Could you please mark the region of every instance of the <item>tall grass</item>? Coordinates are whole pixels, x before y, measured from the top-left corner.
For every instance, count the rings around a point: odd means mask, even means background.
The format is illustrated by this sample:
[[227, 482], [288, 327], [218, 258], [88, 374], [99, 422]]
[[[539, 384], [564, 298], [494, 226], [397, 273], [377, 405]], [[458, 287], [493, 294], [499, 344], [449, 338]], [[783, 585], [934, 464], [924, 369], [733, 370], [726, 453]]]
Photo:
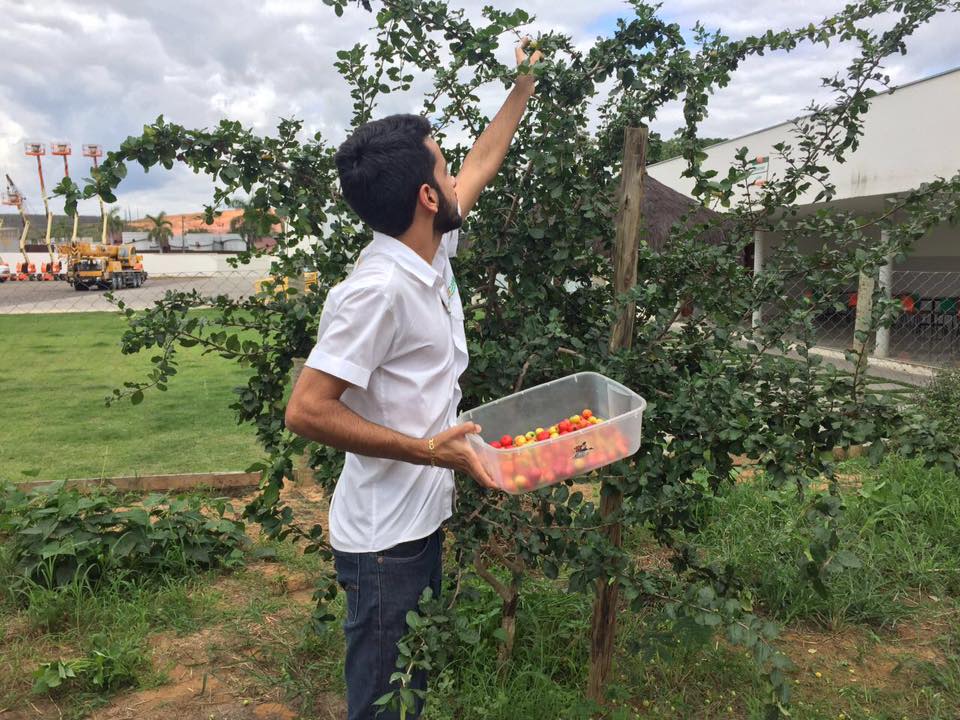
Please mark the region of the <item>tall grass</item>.
[[710, 558], [735, 564], [766, 612], [785, 622], [802, 619], [833, 626], [845, 622], [884, 625], [910, 614], [925, 597], [956, 594], [960, 586], [960, 479], [938, 470], [925, 470], [919, 463], [893, 457], [874, 470], [864, 470], [861, 486], [843, 487], [844, 514], [840, 524], [841, 545], [859, 557], [863, 567], [843, 571], [832, 580], [828, 597], [818, 595], [798, 570], [808, 541], [802, 518], [802, 507], [792, 491], [770, 491], [755, 483], [742, 483], [723, 496], [705, 501], [703, 531], [686, 539]]

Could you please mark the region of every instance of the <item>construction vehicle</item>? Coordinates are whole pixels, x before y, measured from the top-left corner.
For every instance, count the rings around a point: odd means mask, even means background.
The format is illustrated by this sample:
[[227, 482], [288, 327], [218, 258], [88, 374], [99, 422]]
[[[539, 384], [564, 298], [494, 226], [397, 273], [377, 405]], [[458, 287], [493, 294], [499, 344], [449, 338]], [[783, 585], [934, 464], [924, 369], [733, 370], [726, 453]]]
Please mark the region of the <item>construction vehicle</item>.
[[75, 290], [137, 288], [147, 280], [147, 273], [143, 268], [142, 257], [137, 252], [134, 244], [116, 245], [105, 245], [101, 243], [72, 242], [58, 246], [58, 252], [61, 258], [65, 258], [67, 269], [66, 278]]
[[[98, 170], [98, 158], [103, 157], [103, 151], [102, 146], [95, 144], [83, 144], [83, 155], [92, 159], [94, 178]], [[98, 194], [98, 198], [100, 209], [102, 222], [101, 243], [105, 245], [107, 242], [108, 220], [103, 200]]]
[[[289, 286], [289, 278], [268, 277], [260, 279], [254, 281], [254, 291], [256, 295], [265, 295], [274, 294], [286, 291]], [[315, 290], [318, 283], [318, 273], [314, 271], [303, 274], [305, 292], [309, 292]]]
[[26, 156], [34, 156], [37, 160], [41, 194], [43, 200], [47, 221], [46, 225], [45, 242], [49, 255], [49, 263], [41, 263], [41, 269], [39, 273], [35, 273], [30, 279], [50, 281], [56, 278], [55, 262], [53, 254], [53, 246], [51, 242], [51, 235], [53, 215], [50, 210], [44, 182], [41, 157], [46, 155], [46, 144], [27, 141], [24, 145], [24, 151]]
[[[68, 156], [72, 154], [72, 147], [70, 143], [53, 141], [51, 144], [51, 154], [55, 156], [59, 156], [63, 157], [64, 165], [64, 177], [69, 179], [69, 173]], [[53, 250], [48, 237], [48, 250], [51, 259], [50, 266], [54, 279], [59, 280], [65, 280], [67, 272], [66, 266], [60, 262], [54, 262], [53, 257]], [[71, 242], [77, 241], [79, 220], [79, 209], [74, 211], [72, 227]]]
[[19, 243], [19, 248], [23, 261], [17, 264], [9, 279], [15, 281], [21, 281], [32, 280], [37, 275], [35, 266], [30, 260], [26, 250], [26, 241], [30, 226], [30, 222], [24, 210], [25, 199], [8, 174], [5, 175], [7, 184], [6, 192], [3, 199], [3, 204], [14, 206], [18, 209], [22, 222], [22, 230]]

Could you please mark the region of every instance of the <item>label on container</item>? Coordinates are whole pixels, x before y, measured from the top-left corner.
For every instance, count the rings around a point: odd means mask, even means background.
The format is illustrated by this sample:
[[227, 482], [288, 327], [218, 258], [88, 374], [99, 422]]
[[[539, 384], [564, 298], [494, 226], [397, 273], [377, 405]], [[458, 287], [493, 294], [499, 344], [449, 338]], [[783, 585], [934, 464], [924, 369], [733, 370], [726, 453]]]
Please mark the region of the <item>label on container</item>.
[[586, 441], [582, 442], [582, 443], [575, 447], [574, 458], [575, 459], [583, 458], [584, 457], [595, 448], [590, 447]]

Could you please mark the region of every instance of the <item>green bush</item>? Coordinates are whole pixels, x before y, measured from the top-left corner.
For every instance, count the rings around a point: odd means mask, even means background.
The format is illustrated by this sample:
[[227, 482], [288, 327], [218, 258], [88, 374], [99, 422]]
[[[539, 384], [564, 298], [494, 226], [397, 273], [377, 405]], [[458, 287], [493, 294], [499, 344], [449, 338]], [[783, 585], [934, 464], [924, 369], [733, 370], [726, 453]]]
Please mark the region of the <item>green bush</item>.
[[229, 507], [224, 499], [207, 500], [195, 497], [169, 498], [159, 495], [150, 495], [138, 507], [123, 507], [121, 498], [98, 491], [86, 494], [58, 483], [25, 494], [12, 485], [0, 486], [0, 537], [4, 538], [6, 562], [12, 569], [12, 581], [7, 585], [14, 591], [39, 587], [60, 588], [80, 583], [95, 586], [105, 577], [131, 573], [139, 575], [183, 574], [219, 566], [233, 566], [241, 563], [247, 542], [243, 524], [224, 516]]
[[146, 664], [146, 659], [138, 645], [130, 642], [117, 643], [108, 643], [90, 651], [85, 657], [41, 663], [34, 673], [33, 693], [53, 692], [59, 688], [75, 690], [96, 691], [112, 690], [135, 684], [138, 671]]
[[804, 619], [830, 625], [848, 622], [882, 625], [910, 613], [922, 596], [948, 596], [960, 592], [960, 533], [960, 477], [923, 466], [918, 462], [891, 456], [864, 478], [861, 487], [842, 488], [843, 513], [836, 529], [844, 551], [829, 576], [826, 595], [818, 594], [802, 575], [809, 543], [805, 509], [815, 498], [810, 494], [800, 500], [792, 490], [766, 490], [759, 481], [739, 484], [722, 497], [704, 499], [702, 533], [687, 537], [709, 560], [734, 565], [740, 573], [755, 601], [781, 621]]
[[919, 401], [920, 407], [929, 418], [938, 421], [946, 432], [960, 439], [960, 370], [941, 370], [929, 384], [922, 388]]

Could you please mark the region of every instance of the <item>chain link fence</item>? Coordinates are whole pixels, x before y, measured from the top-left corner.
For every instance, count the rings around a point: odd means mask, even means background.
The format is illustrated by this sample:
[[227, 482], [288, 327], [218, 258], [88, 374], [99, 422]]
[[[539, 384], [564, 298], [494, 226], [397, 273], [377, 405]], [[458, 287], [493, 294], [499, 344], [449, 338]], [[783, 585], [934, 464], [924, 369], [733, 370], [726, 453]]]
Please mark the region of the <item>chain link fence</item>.
[[875, 352], [891, 358], [953, 367], [960, 366], [960, 272], [897, 270], [892, 273], [891, 296], [900, 302], [900, 313], [890, 330], [888, 348], [884, 349], [882, 333], [878, 337]]
[[[0, 315], [97, 312], [113, 312], [117, 308], [105, 298], [106, 290], [76, 290], [68, 282], [55, 280], [15, 281], [0, 282]], [[151, 307], [169, 291], [184, 292], [195, 290], [205, 296], [227, 295], [235, 299], [252, 295], [257, 291], [257, 282], [268, 277], [265, 272], [246, 269], [233, 271], [210, 273], [167, 273], [149, 276], [142, 286], [137, 288], [126, 288], [112, 291], [115, 297], [124, 301], [128, 307], [139, 310]]]
[[[899, 360], [951, 367], [960, 366], [960, 272], [902, 270], [893, 272], [890, 290], [891, 296], [900, 301], [900, 313], [885, 339], [873, 345], [873, 355]], [[258, 282], [269, 277], [263, 270], [242, 269], [233, 271], [204, 273], [168, 273], [151, 275], [141, 287], [112, 291], [129, 306], [137, 310], [151, 307], [169, 291], [196, 291], [205, 296], [227, 295], [236, 300], [257, 293]], [[0, 283], [0, 315], [115, 311], [115, 307], [105, 298], [103, 290], [77, 291], [65, 281], [9, 281]], [[833, 303], [820, 302], [822, 308], [813, 321], [818, 345], [845, 350], [852, 346], [858, 301], [856, 285], [852, 285], [839, 292]], [[801, 280], [784, 290], [788, 299], [798, 301], [808, 291]], [[764, 309], [763, 319], [771, 317], [771, 309]]]
[[[889, 330], [876, 333], [870, 345], [872, 356], [949, 367], [960, 367], [960, 272], [905, 270], [895, 270], [890, 279], [889, 296], [899, 303], [899, 313]], [[853, 344], [857, 310], [859, 302], [857, 284], [852, 284], [838, 292], [831, 302], [820, 301], [821, 309], [813, 319], [817, 345], [837, 349], [850, 349]], [[801, 280], [784, 289], [789, 304], [800, 300], [809, 291]], [[774, 312], [772, 308], [764, 308], [763, 318], [770, 318]]]

